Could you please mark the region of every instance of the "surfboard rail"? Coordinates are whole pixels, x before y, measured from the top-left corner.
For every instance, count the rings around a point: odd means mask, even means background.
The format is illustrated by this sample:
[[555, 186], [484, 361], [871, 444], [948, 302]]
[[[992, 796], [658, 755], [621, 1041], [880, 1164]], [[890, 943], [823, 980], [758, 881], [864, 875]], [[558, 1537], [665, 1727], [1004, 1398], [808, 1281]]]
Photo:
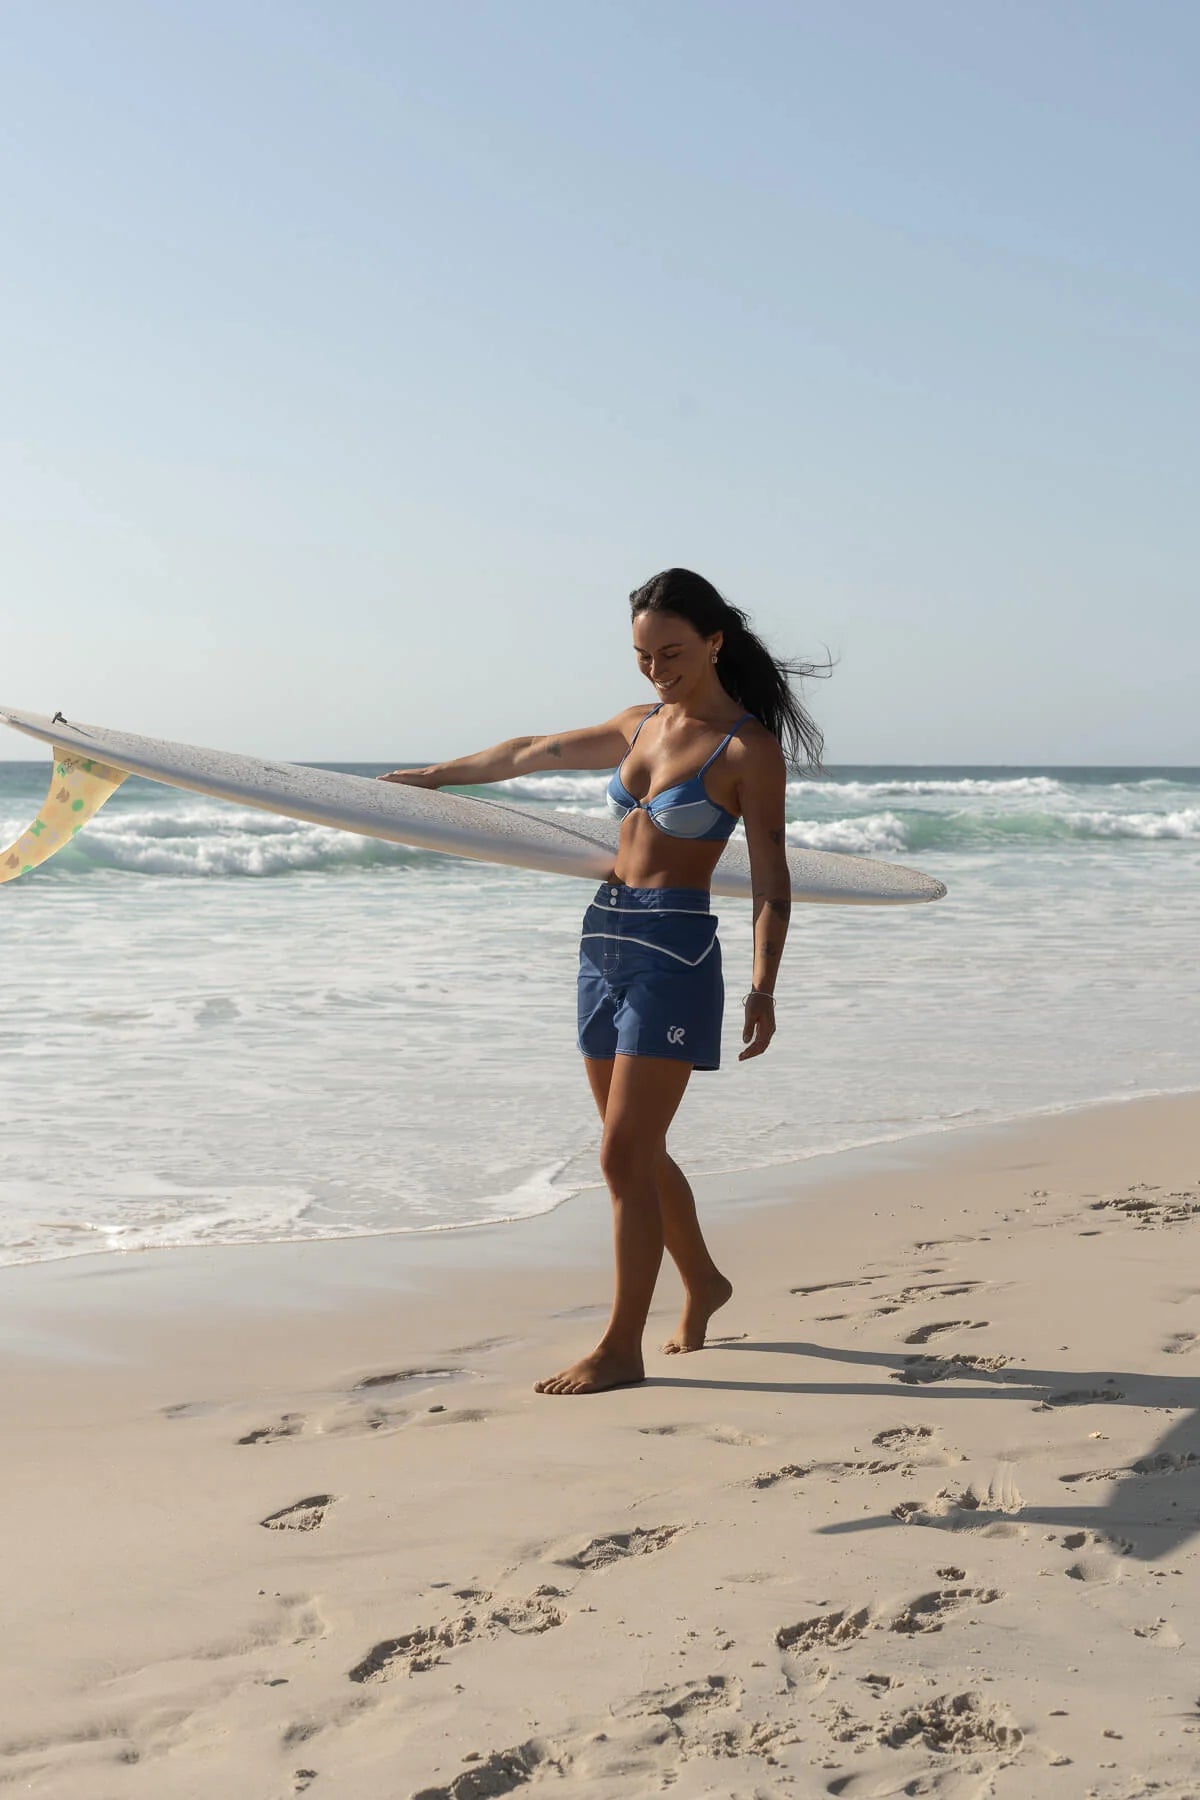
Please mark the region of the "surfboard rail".
[[[611, 873], [619, 826], [607, 819], [538, 809], [513, 802], [387, 783], [345, 772], [274, 761], [132, 734], [0, 706], [0, 718], [12, 728], [51, 746], [59, 770], [103, 770], [83, 792], [82, 775], [66, 801], [56, 801], [54, 789], [34, 824], [9, 850], [0, 850], [0, 879], [9, 879], [46, 860], [86, 822], [129, 774], [319, 825], [456, 856], [600, 881]], [[788, 853], [793, 899], [806, 903], [886, 906], [936, 900], [947, 891], [940, 881], [897, 864], [839, 853], [791, 848]], [[728, 845], [711, 883], [714, 895], [748, 898], [751, 891], [749, 860], [744, 844]], [[31, 861], [30, 850], [42, 847], [53, 829], [54, 845]], [[59, 821], [55, 807], [74, 809]]]

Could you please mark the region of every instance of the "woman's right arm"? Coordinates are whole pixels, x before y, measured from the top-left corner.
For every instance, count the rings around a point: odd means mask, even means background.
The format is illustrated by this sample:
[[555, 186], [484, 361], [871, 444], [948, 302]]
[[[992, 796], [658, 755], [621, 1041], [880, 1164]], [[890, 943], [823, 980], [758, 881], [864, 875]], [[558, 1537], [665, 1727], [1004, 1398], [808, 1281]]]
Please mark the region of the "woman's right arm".
[[624, 756], [631, 733], [649, 709], [645, 706], [630, 707], [603, 724], [553, 735], [515, 738], [474, 754], [424, 768], [395, 770], [378, 778], [385, 781], [426, 788], [481, 785], [554, 769], [588, 769], [614, 766]]

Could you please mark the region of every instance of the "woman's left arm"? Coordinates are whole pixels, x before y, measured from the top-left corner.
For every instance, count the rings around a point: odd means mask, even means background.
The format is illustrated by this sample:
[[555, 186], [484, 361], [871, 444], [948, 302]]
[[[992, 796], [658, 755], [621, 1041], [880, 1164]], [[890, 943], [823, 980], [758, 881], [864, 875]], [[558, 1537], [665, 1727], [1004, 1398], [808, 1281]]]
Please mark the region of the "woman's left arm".
[[763, 1054], [775, 1032], [774, 990], [789, 923], [791, 906], [791, 885], [786, 856], [785, 833], [786, 765], [779, 743], [765, 731], [746, 744], [746, 767], [738, 784], [751, 867], [754, 952], [752, 986], [745, 1004], [742, 1061]]

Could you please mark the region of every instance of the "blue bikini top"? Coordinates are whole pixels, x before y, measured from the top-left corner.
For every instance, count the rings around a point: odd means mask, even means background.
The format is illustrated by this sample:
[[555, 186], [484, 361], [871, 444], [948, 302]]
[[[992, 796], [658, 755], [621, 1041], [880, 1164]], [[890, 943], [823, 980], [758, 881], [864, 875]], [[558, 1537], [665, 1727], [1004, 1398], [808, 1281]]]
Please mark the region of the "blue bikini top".
[[[610, 814], [620, 822], [637, 809], [644, 810], [656, 826], [669, 835], [680, 838], [715, 841], [727, 841], [738, 821], [733, 815], [710, 799], [705, 789], [703, 777], [709, 767], [722, 753], [742, 724], [753, 715], [745, 712], [735, 723], [695, 776], [666, 789], [646, 801], [639, 801], [624, 787], [620, 772], [628, 753], [611, 777], [607, 790], [607, 803]], [[630, 742], [631, 750], [644, 723], [665, 704], [661, 702], [643, 717]]]

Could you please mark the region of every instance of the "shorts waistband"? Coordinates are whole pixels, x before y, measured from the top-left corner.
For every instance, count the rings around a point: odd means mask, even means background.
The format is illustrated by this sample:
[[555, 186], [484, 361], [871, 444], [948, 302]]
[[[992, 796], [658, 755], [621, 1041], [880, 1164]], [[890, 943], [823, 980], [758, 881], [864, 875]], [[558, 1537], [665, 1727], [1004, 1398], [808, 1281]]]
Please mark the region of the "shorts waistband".
[[599, 885], [591, 904], [609, 911], [637, 911], [641, 913], [666, 912], [683, 912], [707, 914], [712, 910], [710, 892], [702, 889], [657, 887], [651, 888], [632, 887], [620, 882], [610, 882]]

